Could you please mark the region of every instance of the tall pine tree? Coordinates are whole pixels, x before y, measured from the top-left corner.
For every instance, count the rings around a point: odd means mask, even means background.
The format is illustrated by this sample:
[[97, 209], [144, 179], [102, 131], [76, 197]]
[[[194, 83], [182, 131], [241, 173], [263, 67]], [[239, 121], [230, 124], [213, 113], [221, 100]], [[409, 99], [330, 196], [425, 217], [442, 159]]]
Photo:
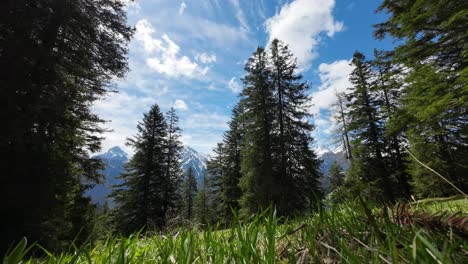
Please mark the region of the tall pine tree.
[[164, 205], [168, 205], [165, 199], [165, 192], [171, 187], [165, 186], [170, 182], [166, 179], [167, 173], [167, 158], [165, 158], [166, 151], [167, 127], [164, 117], [160, 110], [158, 105], [154, 104], [151, 108], [148, 113], [145, 113], [143, 119], [137, 126], [137, 133], [134, 137], [127, 140], [127, 144], [131, 146], [135, 149], [135, 154], [126, 166], [126, 172], [119, 177], [123, 179], [123, 184], [117, 186], [113, 193], [116, 203], [116, 209], [114, 213], [116, 218], [119, 230], [125, 233], [131, 233], [143, 229], [148, 229], [161, 228], [164, 223], [164, 218], [166, 213]]
[[407, 170], [407, 156], [403, 149], [404, 141], [404, 137], [401, 131], [393, 130], [389, 124], [389, 120], [393, 118], [398, 110], [402, 84], [402, 79], [404, 75], [401, 68], [393, 64], [390, 58], [390, 53], [374, 49], [374, 58], [371, 62], [375, 77], [372, 83], [372, 87], [373, 92], [376, 96], [377, 108], [382, 120], [384, 128], [384, 134], [383, 136], [385, 151], [387, 155], [387, 166], [389, 174], [397, 186], [394, 188], [396, 196], [408, 198], [411, 193], [411, 189], [409, 183], [409, 176]]
[[243, 157], [241, 167], [242, 177], [240, 181], [240, 185], [243, 193], [241, 199], [242, 212], [245, 214], [255, 213], [259, 209], [268, 207], [273, 201], [273, 197], [276, 183], [273, 175], [272, 142], [272, 135], [273, 123], [275, 119], [275, 100], [270, 80], [270, 76], [268, 68], [268, 56], [266, 52], [263, 48], [259, 47], [249, 59], [245, 67], [246, 74], [243, 79], [244, 86], [241, 96], [240, 104], [244, 110], [241, 117], [245, 127], [245, 143], [241, 153]]
[[84, 191], [100, 178], [96, 172], [100, 165], [99, 161], [90, 158], [88, 154], [100, 150], [101, 119], [91, 111], [91, 104], [107, 93], [110, 81], [117, 77], [122, 77], [127, 70], [127, 46], [132, 34], [132, 29], [128, 27], [123, 1], [96, 0], [92, 1], [57, 0], [32, 1], [20, 0], [0, 2], [0, 96], [4, 101], [0, 106], [0, 117], [2, 124], [0, 135], [0, 167], [3, 174], [0, 180], [0, 197], [2, 210], [0, 255], [10, 243], [25, 236], [32, 241], [37, 241], [48, 249], [56, 249], [66, 240], [75, 238], [79, 229], [86, 238], [90, 214], [89, 199], [83, 198]]
[[272, 204], [281, 215], [293, 215], [311, 209], [316, 203], [321, 194], [319, 186], [320, 173], [319, 169], [320, 163], [315, 154], [311, 149], [313, 139], [310, 134], [314, 127], [310, 122], [310, 117], [306, 110], [308, 98], [306, 94], [308, 86], [296, 72], [297, 68], [296, 62], [287, 46], [278, 40], [273, 40], [268, 53], [260, 47], [248, 61], [245, 68], [246, 72], [240, 104], [243, 109], [241, 117], [245, 132], [243, 140], [241, 169], [242, 177], [240, 183], [243, 193], [241, 200], [241, 207], [245, 213], [253, 213]]
[[[388, 20], [376, 25], [375, 36], [380, 40], [387, 35], [404, 40], [395, 48], [393, 57], [394, 63], [403, 65], [409, 69], [401, 99], [401, 109], [390, 122], [394, 130], [404, 131], [409, 140], [410, 150], [418, 159], [443, 175], [450, 181], [466, 192], [468, 188], [468, 182], [466, 178], [468, 171], [468, 165], [463, 161], [468, 159], [468, 114], [467, 110], [468, 94], [468, 48], [466, 41], [468, 34], [466, 27], [467, 23], [468, 3], [462, 0], [413, 1], [386, 0], [380, 5], [378, 12], [384, 10], [390, 14]], [[410, 169], [416, 193], [419, 197], [449, 195], [457, 192], [449, 184], [422, 166], [411, 158]]]
[[[350, 177], [357, 178], [361, 178], [364, 183], [368, 185], [371, 197], [375, 199], [394, 200], [394, 197], [391, 183], [383, 153], [384, 149], [383, 128], [382, 121], [377, 109], [379, 105], [372, 90], [371, 80], [373, 73], [370, 64], [362, 53], [355, 51], [352, 61], [354, 68], [350, 76], [350, 81], [353, 86], [348, 95], [348, 105], [350, 122], [349, 127], [353, 140], [353, 159], [350, 171]], [[379, 195], [383, 192], [383, 196]]]
[[166, 222], [165, 216], [168, 211], [177, 207], [181, 198], [178, 191], [180, 185], [182, 180], [183, 173], [180, 166], [181, 152], [183, 148], [182, 143], [180, 140], [181, 134], [181, 130], [178, 125], [178, 117], [173, 107], [166, 113], [167, 131], [164, 156], [165, 162], [165, 169], [164, 182], [162, 183], [163, 201], [164, 222]]
[[274, 152], [275, 184], [276, 195], [273, 199], [279, 213], [287, 215], [301, 212], [314, 206], [321, 196], [319, 182], [321, 176], [319, 168], [320, 163], [316, 155], [311, 149], [313, 142], [311, 135], [314, 127], [310, 122], [311, 117], [307, 110], [309, 98], [306, 94], [309, 88], [306, 82], [302, 81], [302, 75], [296, 73], [297, 69], [296, 60], [285, 43], [275, 39], [270, 45], [270, 56], [269, 71], [272, 86], [274, 90], [276, 110], [275, 127], [273, 138]]
[[190, 220], [194, 218], [194, 212], [195, 198], [197, 194], [198, 190], [197, 189], [197, 182], [195, 176], [193, 172], [193, 168], [191, 167], [190, 166], [186, 174], [185, 179], [183, 186], [182, 192], [183, 197], [184, 215], [188, 220]]
[[240, 118], [242, 111], [241, 105], [237, 105], [233, 110], [231, 121], [229, 123], [229, 130], [225, 132], [222, 147], [222, 164], [223, 168], [220, 180], [221, 181], [222, 203], [225, 219], [228, 223], [231, 218], [232, 210], [236, 211], [240, 208], [239, 203], [242, 193], [239, 184], [241, 176], [241, 162], [242, 160], [241, 151], [243, 144], [243, 124]]

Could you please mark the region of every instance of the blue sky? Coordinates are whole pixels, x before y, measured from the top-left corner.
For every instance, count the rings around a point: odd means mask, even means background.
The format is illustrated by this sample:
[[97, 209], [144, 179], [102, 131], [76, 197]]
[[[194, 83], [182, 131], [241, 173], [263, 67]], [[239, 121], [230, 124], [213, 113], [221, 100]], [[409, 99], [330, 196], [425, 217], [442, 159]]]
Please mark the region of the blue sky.
[[137, 0], [127, 5], [129, 24], [137, 29], [129, 48], [129, 72], [125, 78], [115, 82], [115, 88], [120, 92], [111, 94], [94, 105], [95, 111], [108, 122], [104, 125], [114, 131], [104, 134], [103, 151], [118, 144], [131, 154], [132, 149], [124, 146], [125, 138], [135, 134], [137, 123], [152, 104], [157, 103], [165, 112], [174, 105], [180, 118], [180, 126], [183, 130], [183, 142], [201, 152], [210, 153], [212, 149], [222, 138], [222, 133], [226, 130], [232, 108], [236, 103], [242, 86], [240, 79], [244, 73], [243, 68], [246, 60], [258, 46], [265, 46], [274, 38], [279, 38], [288, 44], [296, 57], [305, 80], [310, 83], [311, 106], [309, 111], [314, 114], [316, 147], [333, 148], [330, 139], [331, 128], [330, 111], [335, 91], [343, 91], [348, 87], [349, 61], [354, 51], [359, 50], [370, 57], [374, 48], [389, 49], [393, 46], [391, 40], [375, 41], [372, 35], [372, 25], [385, 20], [385, 14], [374, 14], [379, 1], [357, 0], [200, 0]]

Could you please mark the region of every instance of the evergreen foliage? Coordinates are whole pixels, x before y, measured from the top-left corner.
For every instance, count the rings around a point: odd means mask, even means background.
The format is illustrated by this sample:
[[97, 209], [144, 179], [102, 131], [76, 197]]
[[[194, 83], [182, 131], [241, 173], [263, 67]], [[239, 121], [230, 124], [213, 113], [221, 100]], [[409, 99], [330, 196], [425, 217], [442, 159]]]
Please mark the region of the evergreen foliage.
[[332, 192], [336, 190], [344, 184], [344, 175], [343, 170], [339, 164], [335, 161], [330, 168], [328, 172], [328, 174], [330, 181], [329, 191]]
[[276, 184], [274, 180], [273, 171], [272, 142], [272, 128], [275, 115], [275, 99], [273, 93], [274, 89], [270, 82], [269, 72], [267, 66], [267, 53], [263, 48], [259, 47], [249, 59], [245, 66], [245, 75], [243, 79], [244, 87], [241, 93], [241, 99], [240, 103], [244, 110], [241, 117], [245, 127], [245, 144], [242, 150], [242, 158], [241, 169], [242, 177], [240, 181], [240, 186], [242, 190], [242, 196], [240, 202], [244, 214], [250, 214], [255, 212], [260, 208], [266, 208], [273, 200], [273, 191]]
[[193, 172], [193, 170], [191, 166], [187, 171], [183, 185], [182, 193], [183, 197], [183, 209], [184, 215], [186, 219], [191, 220], [194, 218], [194, 212], [195, 198], [197, 194], [198, 190], [197, 189], [197, 182]]
[[17, 241], [24, 236], [51, 249], [57, 249], [76, 236], [81, 229], [81, 237], [86, 238], [91, 230], [90, 224], [94, 209], [87, 198], [83, 198], [83, 192], [101, 178], [97, 171], [101, 165], [99, 161], [90, 158], [88, 154], [100, 150], [101, 119], [91, 111], [90, 105], [109, 91], [109, 82], [116, 77], [122, 77], [127, 70], [127, 45], [132, 35], [132, 29], [127, 26], [123, 2], [100, 0], [90, 1], [56, 0], [33, 1], [20, 0], [16, 1], [0, 1], [0, 96], [4, 102], [0, 106], [0, 116], [3, 128], [0, 133], [0, 165], [3, 173], [0, 184], [0, 197], [2, 208], [0, 255], [13, 240]]
[[[375, 36], [381, 39], [387, 35], [404, 40], [393, 52], [393, 63], [403, 65], [409, 69], [400, 101], [400, 109], [390, 122], [391, 130], [404, 132], [408, 138], [411, 152], [419, 159], [446, 177], [464, 191], [468, 188], [466, 177], [468, 170], [467, 162], [460, 162], [468, 159], [467, 115], [468, 87], [468, 47], [465, 42], [468, 38], [466, 27], [468, 20], [468, 4], [462, 0], [450, 1], [446, 0], [432, 1], [405, 1], [385, 0], [380, 6], [378, 11], [386, 10], [390, 15], [389, 20], [376, 25]], [[409, 171], [413, 179], [416, 194], [421, 197], [453, 194], [455, 191], [449, 185], [414, 161], [410, 160]]]
[[241, 169], [242, 176], [240, 184], [243, 192], [241, 199], [241, 206], [245, 213], [252, 213], [273, 204], [280, 215], [293, 215], [310, 209], [316, 203], [315, 199], [321, 195], [318, 181], [320, 177], [319, 168], [320, 163], [315, 154], [310, 148], [313, 140], [310, 134], [314, 127], [309, 122], [310, 117], [306, 110], [308, 84], [301, 82], [302, 76], [295, 73], [297, 69], [296, 62], [287, 46], [278, 40], [273, 40], [269, 52], [259, 47], [246, 64], [246, 74], [243, 80], [244, 84], [240, 104], [244, 110], [241, 115], [244, 128]]
[[220, 186], [222, 205], [224, 211], [223, 214], [227, 223], [232, 217], [232, 210], [236, 211], [240, 208], [239, 203], [242, 193], [239, 184], [241, 176], [241, 152], [243, 144], [243, 139], [244, 129], [242, 121], [240, 118], [242, 111], [241, 105], [237, 105], [233, 110], [232, 114], [232, 118], [229, 122], [229, 130], [224, 135], [221, 151], [222, 151], [222, 176], [220, 179]]
[[389, 172], [386, 166], [383, 153], [384, 147], [383, 129], [381, 117], [378, 112], [379, 104], [372, 90], [371, 84], [372, 72], [371, 66], [363, 54], [359, 52], [355, 52], [352, 61], [354, 68], [350, 76], [350, 81], [353, 86], [348, 94], [349, 124], [349, 129], [352, 137], [353, 155], [353, 159], [349, 173], [351, 178], [360, 178], [368, 187], [369, 195], [377, 199], [394, 200], [394, 196], [391, 181], [388, 176]]
[[180, 175], [179, 153], [181, 148], [179, 139], [179, 130], [177, 126], [177, 116], [172, 108], [168, 113], [168, 123], [155, 103], [148, 112], [144, 114], [143, 120], [137, 126], [137, 135], [127, 140], [129, 145], [135, 148], [135, 154], [126, 166], [126, 172], [119, 177], [125, 182], [115, 187], [113, 194], [116, 202], [116, 208], [114, 213], [118, 230], [124, 233], [130, 233], [145, 229], [159, 229], [163, 227], [166, 221], [165, 217], [168, 211], [175, 208], [177, 203], [177, 192]]

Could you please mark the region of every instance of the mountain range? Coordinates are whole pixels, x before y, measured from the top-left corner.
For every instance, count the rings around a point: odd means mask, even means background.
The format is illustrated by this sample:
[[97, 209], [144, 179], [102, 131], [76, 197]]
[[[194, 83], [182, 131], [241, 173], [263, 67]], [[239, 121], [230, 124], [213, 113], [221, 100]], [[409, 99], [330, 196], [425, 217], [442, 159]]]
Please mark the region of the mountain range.
[[[123, 181], [117, 178], [124, 170], [124, 165], [129, 161], [129, 155], [119, 147], [116, 146], [111, 148], [105, 153], [94, 156], [92, 158], [97, 158], [102, 160], [106, 168], [100, 172], [105, 176], [102, 184], [97, 184], [85, 194], [91, 198], [93, 202], [101, 206], [107, 201], [109, 206], [113, 207], [113, 200], [106, 197], [111, 193], [111, 187], [117, 184], [121, 184]], [[198, 183], [201, 183], [206, 170], [208, 157], [190, 147], [184, 147], [182, 154], [181, 168], [185, 174], [188, 170], [191, 166]]]
[[[111, 193], [111, 187], [114, 185], [123, 183], [116, 177], [124, 171], [124, 165], [129, 159], [129, 155], [119, 147], [117, 146], [111, 148], [107, 152], [94, 156], [94, 157], [102, 160], [105, 165], [105, 169], [100, 172], [105, 176], [105, 178], [102, 184], [95, 185], [92, 189], [88, 190], [86, 194], [97, 204], [102, 206], [107, 201], [109, 206], [113, 207], [113, 200], [106, 197]], [[182, 155], [181, 168], [185, 174], [191, 166], [192, 168], [198, 183], [201, 183], [207, 167], [208, 156], [195, 150], [193, 148], [186, 146], [183, 150]], [[327, 190], [329, 183], [327, 172], [335, 160], [345, 171], [349, 166], [349, 162], [342, 151], [333, 151], [326, 149], [317, 149], [316, 152], [323, 161], [321, 166], [321, 170], [324, 176], [321, 180], [321, 187], [325, 190]]]

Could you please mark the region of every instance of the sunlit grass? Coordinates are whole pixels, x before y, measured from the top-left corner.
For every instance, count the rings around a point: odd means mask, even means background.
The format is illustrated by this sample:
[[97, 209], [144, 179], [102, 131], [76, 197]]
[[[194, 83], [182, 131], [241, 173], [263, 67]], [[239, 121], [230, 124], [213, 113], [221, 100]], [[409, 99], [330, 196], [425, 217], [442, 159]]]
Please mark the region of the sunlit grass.
[[[333, 206], [320, 210], [316, 214], [291, 220], [280, 218], [271, 210], [255, 216], [247, 221], [235, 220], [229, 230], [212, 227], [203, 230], [182, 228], [162, 235], [145, 236], [140, 234], [135, 234], [129, 237], [111, 237], [94, 245], [89, 244], [79, 248], [72, 246], [68, 253], [54, 254], [36, 245], [32, 250], [41, 250], [46, 254], [40, 258], [30, 258], [22, 263], [334, 263], [338, 262], [345, 263], [467, 263], [468, 257], [466, 250], [468, 243], [462, 236], [450, 229], [433, 228], [416, 223], [402, 224], [394, 220], [400, 217], [411, 217], [410, 213], [400, 216], [390, 209], [386, 210], [381, 209], [373, 210], [371, 215], [366, 213], [367, 205], [356, 202], [348, 202], [341, 205]], [[24, 259], [23, 253], [27, 246], [21, 246], [15, 254], [19, 257], [7, 259], [5, 264], [18, 263], [20, 259]], [[450, 210], [466, 209], [466, 198], [459, 201], [450, 201]], [[435, 204], [419, 205], [418, 210], [423, 210], [425, 205], [430, 210], [438, 210]], [[447, 209], [446, 200], [437, 206]]]

